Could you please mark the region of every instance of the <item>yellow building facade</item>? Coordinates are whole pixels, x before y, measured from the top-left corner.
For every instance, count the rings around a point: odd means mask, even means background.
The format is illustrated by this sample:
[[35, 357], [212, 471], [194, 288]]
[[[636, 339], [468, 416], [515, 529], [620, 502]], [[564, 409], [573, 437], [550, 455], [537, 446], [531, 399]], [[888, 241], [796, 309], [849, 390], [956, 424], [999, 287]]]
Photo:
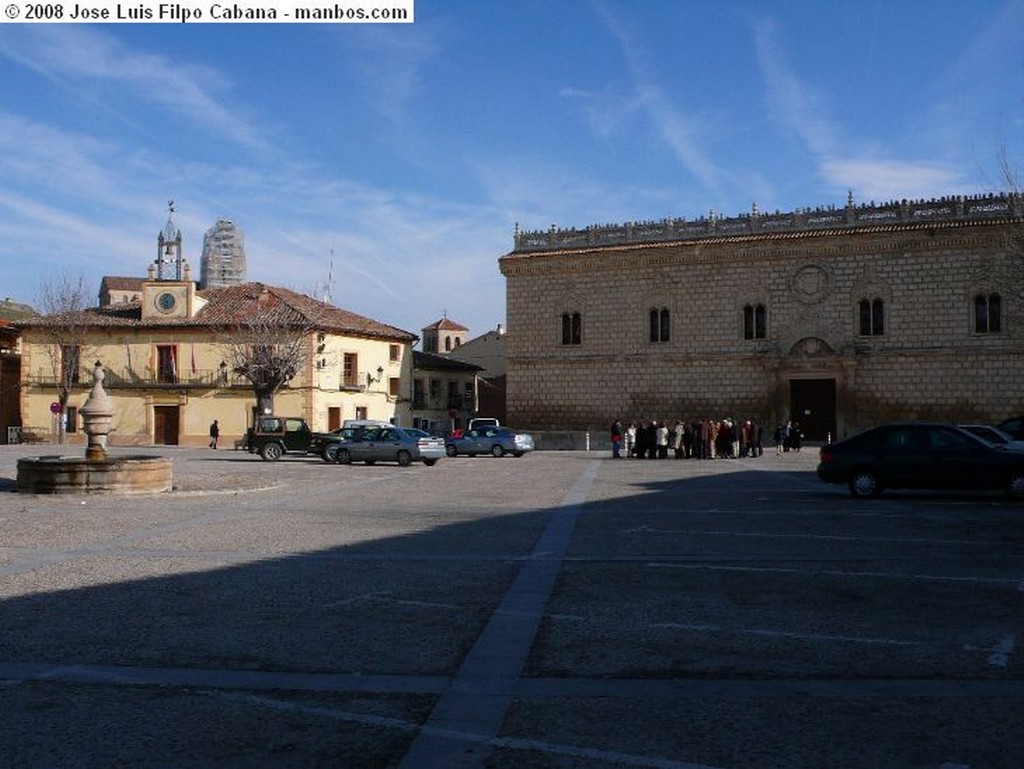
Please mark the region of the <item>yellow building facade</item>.
[[[86, 310], [69, 319], [37, 318], [18, 323], [22, 336], [20, 403], [23, 441], [53, 442], [59, 434], [61, 416], [57, 407], [59, 370], [54, 361], [70, 355], [76, 372], [64, 418], [68, 443], [84, 443], [79, 414], [92, 386], [92, 368], [97, 360], [105, 369], [104, 386], [115, 407], [109, 445], [206, 445], [212, 421], [218, 421], [222, 446], [229, 447], [245, 435], [256, 402], [252, 383], [231, 366], [232, 333], [241, 327], [258, 328], [259, 323], [302, 329], [295, 374], [274, 397], [274, 413], [305, 418], [315, 432], [335, 429], [346, 419], [393, 419], [401, 424], [408, 418], [412, 402], [402, 383], [411, 383], [415, 334], [347, 311], [287, 289], [253, 283], [206, 290], [197, 289], [186, 270], [183, 279], [165, 280], [152, 275], [142, 283], [140, 300], [119, 302]], [[70, 321], [77, 326], [79, 343], [62, 350], [54, 342], [52, 324]]]

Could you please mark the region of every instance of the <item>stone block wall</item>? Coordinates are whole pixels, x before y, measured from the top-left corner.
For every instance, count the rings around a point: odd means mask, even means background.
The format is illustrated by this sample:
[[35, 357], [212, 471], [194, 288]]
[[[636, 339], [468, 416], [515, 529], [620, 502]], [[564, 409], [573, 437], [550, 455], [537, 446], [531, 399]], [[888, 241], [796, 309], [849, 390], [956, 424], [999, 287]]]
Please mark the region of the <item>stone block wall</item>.
[[[756, 418], [768, 423], [789, 418], [789, 382], [794, 378], [835, 379], [838, 396], [836, 420], [839, 435], [885, 420], [906, 418], [993, 421], [1024, 411], [1024, 324], [1022, 255], [1007, 250], [1004, 221], [912, 225], [611, 246], [509, 254], [500, 261], [507, 280], [508, 423], [532, 429], [602, 429], [614, 419], [694, 419], [706, 416]], [[1000, 333], [975, 332], [973, 298], [977, 293], [1000, 295], [1002, 326]], [[860, 335], [858, 301], [882, 299], [885, 323], [883, 335]], [[768, 334], [762, 339], [744, 340], [743, 306], [765, 306]], [[561, 315], [578, 312], [583, 320], [580, 345], [562, 345]], [[664, 309], [671, 315], [669, 340], [650, 342], [649, 312]]]

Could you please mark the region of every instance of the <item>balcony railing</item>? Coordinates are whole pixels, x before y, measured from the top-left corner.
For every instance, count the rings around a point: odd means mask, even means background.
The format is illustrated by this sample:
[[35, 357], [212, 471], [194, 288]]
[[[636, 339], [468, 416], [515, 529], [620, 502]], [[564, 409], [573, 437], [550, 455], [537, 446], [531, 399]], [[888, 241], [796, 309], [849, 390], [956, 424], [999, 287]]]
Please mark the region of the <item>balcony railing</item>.
[[[142, 370], [105, 368], [103, 385], [105, 389], [132, 389], [171, 388], [208, 389], [246, 387], [251, 387], [249, 380], [230, 371], [203, 369], [170, 372], [169, 371], [155, 372], [149, 369]], [[24, 375], [24, 381], [29, 384], [45, 386], [56, 386], [58, 380], [52, 372], [40, 371], [34, 374], [28, 373]], [[80, 373], [75, 385], [84, 388], [92, 387], [92, 369]]]

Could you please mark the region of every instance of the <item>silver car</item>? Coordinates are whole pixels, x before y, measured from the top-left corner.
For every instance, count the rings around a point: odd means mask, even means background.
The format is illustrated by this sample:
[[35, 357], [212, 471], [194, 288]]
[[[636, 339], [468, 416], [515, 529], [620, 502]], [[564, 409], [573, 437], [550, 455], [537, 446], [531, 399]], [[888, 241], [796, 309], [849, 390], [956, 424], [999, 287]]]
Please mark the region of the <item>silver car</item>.
[[494, 426], [486, 426], [469, 430], [461, 436], [448, 439], [446, 449], [448, 456], [489, 454], [498, 458], [508, 453], [518, 457], [534, 449], [534, 441], [530, 434], [519, 432], [508, 427]]
[[441, 458], [445, 456], [445, 447], [444, 440], [430, 435], [423, 430], [388, 425], [363, 428], [350, 437], [338, 442], [335, 452], [336, 461], [340, 464], [349, 464], [358, 460], [370, 466], [378, 461], [396, 462], [401, 466], [407, 466], [414, 462], [422, 462], [428, 466], [432, 466]]

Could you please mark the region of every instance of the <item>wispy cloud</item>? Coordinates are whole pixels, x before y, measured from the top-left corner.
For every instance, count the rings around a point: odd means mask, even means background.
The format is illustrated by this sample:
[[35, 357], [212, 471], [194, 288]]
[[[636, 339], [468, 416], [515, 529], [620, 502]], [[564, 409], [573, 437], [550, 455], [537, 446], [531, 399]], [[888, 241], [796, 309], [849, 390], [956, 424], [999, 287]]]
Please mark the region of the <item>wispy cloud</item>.
[[93, 27], [52, 25], [0, 25], [0, 55], [74, 90], [83, 83], [102, 89], [107, 84], [120, 88], [130, 88], [137, 97], [236, 143], [263, 152], [272, 147], [252, 125], [256, 122], [240, 114], [239, 105], [229, 107], [224, 104], [231, 85], [219, 71], [209, 67], [176, 64], [162, 55], [132, 50], [104, 31]]
[[597, 134], [605, 138], [628, 123], [639, 113], [648, 120], [655, 133], [677, 162], [715, 197], [721, 192], [721, 172], [702, 143], [708, 134], [708, 121], [682, 108], [677, 98], [670, 97], [653, 74], [642, 53], [645, 49], [640, 32], [633, 29], [627, 14], [620, 13], [611, 3], [600, 3], [595, 7], [598, 17], [617, 43], [625, 61], [632, 82], [630, 91], [623, 95], [608, 91], [597, 93], [576, 87], [564, 87], [560, 93], [565, 98], [582, 102], [587, 122]]
[[407, 104], [422, 93], [424, 85], [423, 68], [443, 51], [441, 43], [447, 25], [440, 21], [418, 21], [414, 28], [391, 29], [386, 25], [370, 25], [356, 30], [348, 29], [343, 30], [345, 44], [366, 83], [366, 92], [380, 113], [395, 124], [405, 123]]
[[789, 68], [780, 39], [781, 33], [776, 23], [766, 19], [754, 25], [754, 38], [765, 87], [768, 110], [776, 124], [803, 144], [820, 177], [834, 194], [851, 189], [858, 200], [927, 197], [946, 194], [962, 188], [962, 176], [953, 165], [943, 159], [911, 160], [894, 158], [875, 148], [874, 137], [844, 137], [830, 116], [827, 96], [817, 92]]

